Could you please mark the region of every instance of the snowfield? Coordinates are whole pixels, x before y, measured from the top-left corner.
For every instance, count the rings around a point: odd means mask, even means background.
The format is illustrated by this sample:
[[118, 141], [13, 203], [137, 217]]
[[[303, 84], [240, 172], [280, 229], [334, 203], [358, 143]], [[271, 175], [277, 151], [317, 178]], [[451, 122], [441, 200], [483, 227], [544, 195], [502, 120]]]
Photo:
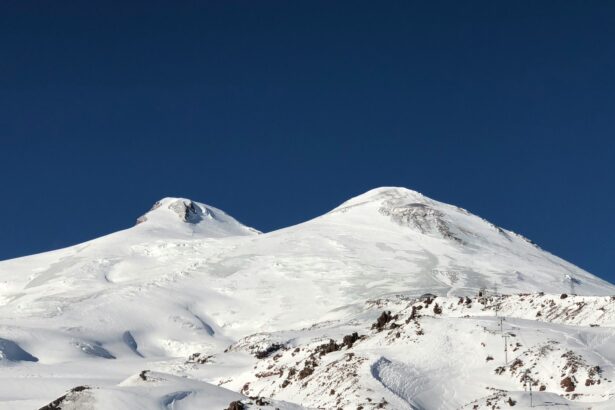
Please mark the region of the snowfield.
[[615, 286], [541, 249], [522, 236], [496, 226], [460, 208], [438, 202], [405, 188], [379, 188], [354, 198], [322, 216], [295, 226], [264, 234], [247, 227], [217, 208], [183, 198], [165, 198], [154, 205], [132, 228], [68, 248], [42, 254], [0, 262], [0, 408], [13, 409], [278, 409], [476, 409], [545, 407], [579, 409], [615, 409]]

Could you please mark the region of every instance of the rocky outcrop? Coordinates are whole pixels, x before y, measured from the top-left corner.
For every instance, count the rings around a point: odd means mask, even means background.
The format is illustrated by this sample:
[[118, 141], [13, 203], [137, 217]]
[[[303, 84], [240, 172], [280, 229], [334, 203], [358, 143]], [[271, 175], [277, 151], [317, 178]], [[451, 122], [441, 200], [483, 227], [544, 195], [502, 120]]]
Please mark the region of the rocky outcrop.
[[445, 215], [440, 211], [433, 208], [425, 203], [414, 203], [400, 204], [395, 200], [384, 201], [383, 205], [379, 210], [379, 212], [390, 217], [395, 222], [401, 225], [410, 227], [424, 234], [437, 236], [455, 241], [461, 243], [464, 241], [451, 229], [444, 219]]
[[199, 222], [206, 216], [211, 218], [215, 218], [214, 214], [210, 210], [206, 208], [202, 208], [192, 201], [188, 200], [177, 200], [169, 205], [169, 209], [176, 213], [180, 218], [183, 222], [195, 224]]

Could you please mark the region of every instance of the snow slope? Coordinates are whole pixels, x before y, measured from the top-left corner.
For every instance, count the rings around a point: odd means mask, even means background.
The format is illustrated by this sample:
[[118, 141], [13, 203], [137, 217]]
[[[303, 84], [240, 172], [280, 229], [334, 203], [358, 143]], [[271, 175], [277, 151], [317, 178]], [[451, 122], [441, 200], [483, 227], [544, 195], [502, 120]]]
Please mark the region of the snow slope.
[[[234, 344], [228, 353], [216, 355], [195, 374], [215, 381], [215, 369], [238, 352], [250, 352], [255, 368], [219, 379], [229, 388], [240, 389], [245, 393], [297, 400], [304, 404], [320, 408], [391, 408], [408, 409], [509, 408], [509, 398], [520, 408], [530, 408], [529, 385], [532, 385], [533, 404], [559, 405], [569, 408], [610, 409], [615, 402], [614, 368], [615, 343], [613, 298], [609, 297], [572, 297], [564, 302], [559, 295], [536, 295], [476, 298], [439, 297], [424, 301], [401, 296], [368, 301], [361, 310], [345, 318], [321, 323], [306, 329], [253, 335]], [[561, 312], [582, 303], [606, 308], [605, 312], [586, 311], [594, 316], [592, 325], [571, 325], [569, 320], [579, 317], [572, 311], [556, 320], [535, 318], [536, 311], [545, 313], [551, 309], [551, 302]], [[519, 314], [506, 316], [500, 325], [497, 308], [515, 302]], [[265, 358], [258, 352], [270, 352]]]
[[[239, 375], [255, 374], [252, 356], [244, 352], [221, 352], [252, 334], [266, 332], [267, 337], [283, 332], [303, 338], [303, 329], [328, 320], [339, 323], [373, 320], [364, 310], [366, 301], [386, 297], [412, 298], [427, 292], [446, 298], [475, 295], [481, 288], [503, 294], [538, 293], [604, 296], [615, 294], [614, 286], [541, 249], [519, 235], [496, 226], [460, 208], [438, 202], [403, 188], [379, 188], [354, 198], [322, 216], [295, 226], [264, 234], [245, 226], [219, 209], [186, 199], [165, 198], [139, 219], [135, 227], [68, 248], [0, 263], [0, 408], [37, 408], [83, 384], [93, 388], [74, 394], [87, 396], [93, 408], [122, 408], [118, 403], [129, 403], [126, 408], [164, 408], [167, 389], [133, 388], [121, 382], [147, 369], [157, 369], [176, 389], [181, 382], [172, 375], [186, 375], [187, 391], [207, 390], [189, 383], [232, 384], [230, 398], [241, 391]], [[430, 401], [421, 398], [426, 372], [452, 371], [441, 363], [435, 368], [401, 365], [417, 359], [402, 352], [385, 358], [378, 343], [357, 367], [365, 371], [366, 389], [388, 391], [387, 406], [394, 408], [454, 408], [476, 399], [471, 392], [445, 402], [444, 396], [460, 386], [430, 393]], [[548, 331], [566, 340], [598, 319], [587, 311], [584, 316], [574, 315], [574, 320], [560, 314], [562, 323], [549, 322], [549, 327], [574, 326]], [[321, 403], [305, 398], [310, 389], [284, 394], [265, 388], [262, 395], [317, 408]], [[203, 357], [224, 355], [202, 375], [201, 364], [194, 371], [186, 369], [187, 357], [197, 352]], [[513, 295], [502, 300], [501, 310], [511, 316], [530, 309]], [[460, 334], [468, 331], [463, 320], [453, 314], [433, 332], [437, 335], [457, 327]], [[189, 399], [177, 400], [174, 408], [201, 408], [192, 392]], [[609, 339], [612, 321], [588, 332]], [[608, 348], [601, 363], [606, 366], [615, 358]], [[590, 397], [602, 402], [609, 390]], [[486, 381], [495, 377], [480, 366], [479, 372], [485, 371]], [[426, 348], [420, 355], [442, 354]], [[534, 326], [536, 317], [522, 317]], [[562, 392], [550, 389], [549, 393], [561, 396]], [[26, 383], [30, 389], [18, 389]]]

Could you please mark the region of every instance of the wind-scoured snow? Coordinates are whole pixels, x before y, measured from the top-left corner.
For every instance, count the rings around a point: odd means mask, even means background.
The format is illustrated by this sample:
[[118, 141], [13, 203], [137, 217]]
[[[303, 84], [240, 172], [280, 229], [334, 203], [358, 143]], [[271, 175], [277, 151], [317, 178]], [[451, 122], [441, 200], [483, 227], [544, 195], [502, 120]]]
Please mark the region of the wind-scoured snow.
[[[485, 348], [474, 346], [477, 337], [503, 347], [502, 334], [488, 333], [497, 326], [496, 314], [507, 317], [518, 334], [528, 335], [523, 348], [545, 351], [545, 342], [554, 349], [532, 363], [554, 379], [545, 382], [541, 400], [554, 400], [554, 395], [572, 406], [579, 401], [602, 403], [612, 400], [611, 366], [615, 353], [609, 346], [613, 340], [615, 286], [543, 250], [524, 237], [494, 225], [458, 207], [448, 205], [403, 188], [379, 188], [349, 200], [328, 213], [305, 223], [264, 234], [244, 225], [217, 208], [183, 198], [162, 199], [131, 228], [62, 250], [0, 262], [0, 358], [0, 408], [29, 409], [40, 407], [64, 395], [73, 395], [93, 408], [223, 408], [202, 406], [199, 390], [224, 388], [221, 402], [243, 400], [247, 406], [265, 406], [261, 400], [282, 400], [306, 407], [343, 408], [455, 408], [511, 399], [521, 403], [526, 397], [509, 368], [510, 378], [495, 374], [493, 363], [484, 361]], [[403, 311], [400, 300], [408, 303], [424, 293], [434, 293], [444, 313], [421, 314], [420, 328], [404, 331], [425, 334], [386, 338], [369, 327], [384, 309]], [[343, 355], [327, 365], [335, 369], [325, 373], [320, 357], [304, 373], [300, 383], [287, 375], [292, 361], [306, 360], [302, 352], [289, 357], [291, 345], [306, 351], [335, 335], [336, 343], [356, 331], [365, 338], [343, 349], [354, 355], [345, 362]], [[592, 365], [600, 365], [601, 377], [577, 398], [562, 390], [558, 355], [568, 354], [568, 350], [583, 357], [574, 375], [582, 386]], [[152, 388], [137, 377], [143, 370], [157, 371], [168, 387]], [[283, 346], [260, 359], [240, 346], [270, 349], [273, 342]], [[337, 404], [339, 393], [330, 393], [336, 382], [354, 392]], [[499, 296], [480, 305], [473, 298], [479, 293]], [[323, 356], [325, 360], [341, 355], [338, 349]], [[287, 367], [277, 371], [276, 353]], [[68, 393], [75, 386], [89, 386], [86, 390]], [[480, 389], [463, 388], [469, 383], [479, 383]], [[366, 301], [387, 300], [382, 307]], [[321, 382], [329, 390], [310, 387]], [[360, 346], [372, 346], [359, 355]]]

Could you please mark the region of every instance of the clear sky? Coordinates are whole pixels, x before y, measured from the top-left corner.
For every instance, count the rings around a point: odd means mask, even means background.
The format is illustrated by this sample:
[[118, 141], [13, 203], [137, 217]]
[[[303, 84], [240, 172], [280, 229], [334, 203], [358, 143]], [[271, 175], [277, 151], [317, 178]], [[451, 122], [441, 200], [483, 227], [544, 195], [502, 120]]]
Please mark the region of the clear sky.
[[246, 224], [267, 231], [304, 221], [327, 211], [348, 198], [380, 185], [404, 186], [467, 209], [499, 225], [526, 235], [544, 248], [612, 282], [615, 276], [615, 2], [609, 1], [215, 1], [50, 1], [2, 0], [0, 8], [0, 260], [70, 245], [127, 227], [162, 196], [184, 196], [222, 208]]

